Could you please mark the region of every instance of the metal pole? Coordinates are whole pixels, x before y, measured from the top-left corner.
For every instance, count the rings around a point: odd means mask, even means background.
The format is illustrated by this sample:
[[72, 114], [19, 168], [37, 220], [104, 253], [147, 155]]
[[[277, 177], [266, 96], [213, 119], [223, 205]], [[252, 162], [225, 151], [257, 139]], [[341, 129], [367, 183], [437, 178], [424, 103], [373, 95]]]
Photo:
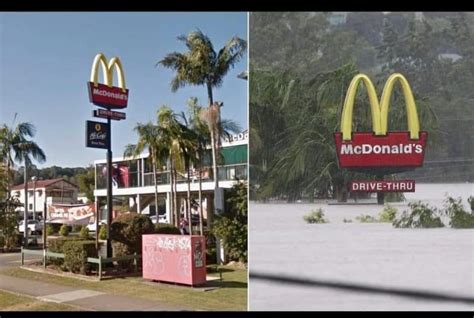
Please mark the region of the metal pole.
[[24, 176], [24, 190], [25, 194], [24, 211], [24, 242], [23, 246], [26, 247], [28, 246], [28, 184], [27, 167], [27, 163], [26, 158], [25, 156]]
[[45, 203], [44, 201], [43, 212], [43, 248], [46, 249], [47, 245], [46, 246], [47, 234], [46, 222], [47, 214], [47, 209], [46, 196], [44, 193]]
[[[377, 192], [377, 204], [379, 205], [383, 205], [384, 203], [384, 192]], [[384, 175], [377, 175], [376, 178], [377, 181], [383, 181], [384, 179]]]
[[34, 189], [33, 194], [33, 220], [36, 220], [36, 175], [33, 180], [33, 185]]
[[99, 229], [100, 231], [99, 224], [100, 213], [99, 208], [100, 208], [99, 199], [98, 197], [95, 197], [95, 203], [96, 217], [95, 221], [96, 225], [96, 245], [96, 249], [99, 253]]
[[110, 234], [110, 230], [112, 219], [113, 206], [112, 193], [112, 161], [111, 140], [112, 142], [111, 133], [111, 120], [109, 117], [107, 120], [107, 132], [109, 139], [107, 150], [107, 258], [112, 257], [112, 248]]

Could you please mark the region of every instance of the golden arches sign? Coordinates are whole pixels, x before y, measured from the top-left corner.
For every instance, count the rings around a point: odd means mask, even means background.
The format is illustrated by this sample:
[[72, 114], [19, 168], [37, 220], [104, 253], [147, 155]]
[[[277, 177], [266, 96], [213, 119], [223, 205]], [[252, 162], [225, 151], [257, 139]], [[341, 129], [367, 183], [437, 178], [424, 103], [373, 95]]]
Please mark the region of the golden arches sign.
[[357, 90], [361, 81], [366, 87], [368, 94], [372, 117], [372, 130], [375, 135], [382, 136], [387, 134], [388, 127], [388, 118], [389, 106], [394, 84], [399, 81], [404, 95], [406, 106], [408, 127], [411, 139], [419, 139], [420, 128], [416, 105], [411, 88], [405, 77], [402, 74], [396, 73], [390, 76], [384, 86], [380, 102], [379, 102], [374, 85], [368, 76], [364, 74], [359, 74], [354, 77], [349, 86], [344, 103], [341, 121], [342, 140], [347, 141], [352, 140], [352, 127], [353, 109]]
[[117, 73], [118, 79], [118, 84], [124, 93], [126, 89], [125, 77], [122, 65], [120, 59], [117, 57], [113, 57], [108, 63], [104, 54], [100, 53], [95, 56], [92, 66], [90, 82], [94, 83], [95, 88], [98, 86], [98, 80], [99, 66], [101, 66], [103, 74], [104, 82], [107, 86], [112, 87], [113, 85], [113, 72], [115, 68]]
[[[113, 108], [126, 108], [128, 103], [128, 89], [126, 88], [125, 77], [121, 61], [117, 56], [108, 61], [102, 52], [95, 56], [92, 66], [90, 80], [88, 84], [90, 101], [95, 105], [106, 108], [109, 110]], [[98, 83], [99, 73], [99, 68], [102, 68], [103, 77], [104, 83]], [[113, 86], [114, 70], [117, 75], [118, 81], [118, 87]]]

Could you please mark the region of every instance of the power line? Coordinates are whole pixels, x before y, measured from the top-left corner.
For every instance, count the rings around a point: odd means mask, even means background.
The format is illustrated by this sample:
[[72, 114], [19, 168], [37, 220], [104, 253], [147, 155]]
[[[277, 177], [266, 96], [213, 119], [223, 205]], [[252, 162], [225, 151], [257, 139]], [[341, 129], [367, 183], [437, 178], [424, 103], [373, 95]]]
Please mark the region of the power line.
[[372, 286], [359, 284], [339, 282], [319, 280], [286, 276], [267, 274], [255, 272], [249, 272], [249, 278], [257, 280], [263, 280], [276, 283], [283, 283], [308, 287], [318, 288], [322, 287], [362, 292], [377, 294], [387, 294], [410, 298], [418, 298], [433, 301], [458, 302], [472, 304], [474, 304], [474, 298], [466, 296], [456, 296], [440, 293], [425, 291], [407, 289], [383, 287]]

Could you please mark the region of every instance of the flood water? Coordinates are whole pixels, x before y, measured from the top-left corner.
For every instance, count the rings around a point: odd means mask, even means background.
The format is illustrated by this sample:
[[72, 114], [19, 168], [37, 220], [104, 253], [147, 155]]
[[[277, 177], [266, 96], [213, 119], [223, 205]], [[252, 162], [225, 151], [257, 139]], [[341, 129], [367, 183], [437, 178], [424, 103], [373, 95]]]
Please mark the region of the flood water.
[[[359, 223], [354, 218], [362, 214], [376, 215], [384, 208], [377, 205], [329, 205], [324, 202], [309, 204], [263, 204], [250, 202], [249, 223], [249, 260], [250, 272], [286, 275], [325, 281], [348, 283], [373, 287], [407, 289], [452, 295], [474, 297], [474, 230], [445, 228], [435, 229], [395, 229], [388, 223]], [[465, 303], [423, 300], [391, 295], [373, 294], [322, 287], [303, 287], [250, 279], [249, 290], [249, 310], [395, 310], [474, 310], [474, 305]], [[442, 208], [446, 193], [454, 197], [462, 196], [466, 209], [466, 199], [474, 193], [474, 184], [417, 184], [415, 193], [406, 193], [406, 202], [390, 204], [400, 211], [406, 208], [408, 202], [420, 200]], [[305, 214], [321, 206], [329, 223], [325, 224], [308, 224], [302, 219]], [[351, 219], [353, 223], [344, 223], [343, 219]]]

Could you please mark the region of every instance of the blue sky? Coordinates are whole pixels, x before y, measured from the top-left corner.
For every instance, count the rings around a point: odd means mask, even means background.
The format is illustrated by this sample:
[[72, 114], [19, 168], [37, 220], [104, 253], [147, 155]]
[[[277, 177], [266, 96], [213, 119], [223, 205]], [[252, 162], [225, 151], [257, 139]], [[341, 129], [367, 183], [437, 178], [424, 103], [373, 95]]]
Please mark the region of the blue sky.
[[[37, 166], [42, 167], [55, 165], [67, 167], [85, 166], [97, 159], [105, 159], [106, 150], [85, 147], [85, 120], [93, 120], [92, 111], [97, 108], [89, 102], [86, 83], [89, 79], [93, 57], [102, 51], [108, 59], [117, 55], [123, 64], [127, 86], [130, 90], [126, 121], [112, 121], [112, 149], [114, 157], [122, 155], [125, 144], [137, 142], [133, 128], [137, 122], [146, 122], [155, 119], [156, 111], [160, 105], [167, 105], [177, 112], [185, 111], [187, 98], [197, 96], [201, 104], [207, 103], [206, 87], [194, 86], [182, 88], [175, 93], [170, 91], [170, 82], [173, 75], [172, 71], [161, 67], [155, 67], [155, 63], [169, 52], [176, 51], [184, 52], [186, 48], [176, 37], [199, 28], [211, 38], [216, 51], [235, 35], [247, 40], [247, 13], [100, 13], [0, 13], [0, 123], [11, 124], [14, 114], [18, 113], [17, 121], [30, 121], [38, 128], [35, 140], [44, 150], [47, 156], [47, 162]], [[222, 86], [214, 91], [214, 100], [223, 101], [222, 117], [235, 120], [243, 129], [247, 129], [247, 81], [237, 78], [238, 74], [247, 69], [247, 54], [227, 75]]]

